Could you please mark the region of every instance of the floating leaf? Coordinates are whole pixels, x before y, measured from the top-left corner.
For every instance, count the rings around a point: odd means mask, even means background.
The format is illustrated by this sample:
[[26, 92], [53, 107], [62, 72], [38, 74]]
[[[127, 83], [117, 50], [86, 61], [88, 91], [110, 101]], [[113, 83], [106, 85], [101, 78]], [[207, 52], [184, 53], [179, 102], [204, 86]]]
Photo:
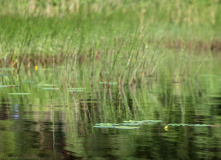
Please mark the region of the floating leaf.
[[119, 124], [107, 123], [100, 123], [98, 124], [94, 124], [96, 125], [92, 127], [96, 128], [114, 128], [118, 126], [119, 126]]
[[0, 76], [8, 76], [10, 74], [0, 74]]
[[98, 126], [118, 126], [120, 124], [108, 123], [101, 123], [97, 124], [94, 125]]
[[92, 126], [95, 128], [115, 128], [117, 126]]
[[115, 82], [99, 82], [99, 84], [103, 84], [116, 85], [119, 83]]
[[69, 90], [84, 90], [86, 88], [66, 88]]
[[41, 88], [44, 90], [59, 90], [59, 88]]
[[188, 124], [168, 124], [168, 126], [188, 126]]
[[199, 127], [212, 126], [209, 124], [168, 124], [168, 126], [188, 126]]
[[33, 86], [40, 87], [55, 87], [57, 85], [49, 84], [38, 84]]
[[30, 95], [32, 93], [7, 93], [10, 95]]
[[[194, 127], [203, 127], [210, 126], [210, 124], [193, 124]], [[189, 125], [188, 124], [188, 126], [189, 126]]]
[[144, 121], [135, 121], [129, 120], [131, 121], [122, 121], [125, 123], [144, 123]]
[[120, 123], [120, 125], [126, 126], [130, 126], [143, 125], [144, 123], [145, 122], [142, 122], [138, 123]]
[[136, 121], [130, 120], [128, 121], [122, 121], [125, 123], [132, 123], [136, 124], [137, 122], [138, 125], [147, 124], [154, 124], [162, 122], [161, 120], [150, 120]]
[[139, 127], [135, 127], [123, 126], [118, 126], [114, 128], [119, 129], [139, 129]]
[[83, 92], [85, 88], [68, 88], [68, 90], [66, 91], [71, 92]]
[[119, 126], [119, 124], [115, 125], [114, 123], [114, 125], [108, 124], [104, 125], [106, 124], [100, 125], [98, 125], [98, 124], [92, 127], [97, 128], [110, 128], [123, 129], [139, 129], [139, 127], [135, 127], [123, 126]]
[[68, 90], [68, 92], [84, 92], [84, 90]]
[[2, 85], [4, 86], [0, 86], [0, 88], [15, 87], [19, 87], [16, 85]]

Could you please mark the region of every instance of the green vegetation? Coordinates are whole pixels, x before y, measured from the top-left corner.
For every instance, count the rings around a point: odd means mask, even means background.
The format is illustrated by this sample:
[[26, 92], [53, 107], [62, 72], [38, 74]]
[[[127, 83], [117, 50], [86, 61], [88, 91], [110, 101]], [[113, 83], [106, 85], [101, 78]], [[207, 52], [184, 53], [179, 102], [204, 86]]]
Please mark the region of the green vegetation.
[[108, 128], [123, 129], [139, 129], [139, 127], [131, 127], [134, 126], [140, 126], [146, 124], [156, 124], [163, 121], [159, 120], [147, 120], [139, 121], [135, 121], [129, 120], [131, 121], [123, 121], [124, 123], [115, 124], [111, 123], [104, 123], [94, 124], [96, 125], [92, 127], [97, 128]]
[[[29, 68], [40, 64], [44, 67], [52, 66], [57, 67], [64, 64], [66, 69], [63, 77], [65, 82], [69, 85], [70, 81], [69, 75], [74, 76], [81, 76], [82, 79], [87, 76], [91, 77], [91, 84], [95, 82], [109, 82], [116, 81], [121, 84], [139, 82], [148, 77], [158, 77], [164, 75], [165, 70], [171, 73], [166, 73], [170, 78], [173, 77], [175, 81], [183, 81], [184, 79], [193, 78], [197, 75], [205, 61], [210, 58], [211, 46], [216, 42], [219, 48], [221, 16], [220, 11], [220, 2], [216, 0], [208, 1], [185, 1], [177, 0], [169, 1], [165, 0], [147, 1], [136, 1], [127, 0], [113, 1], [109, 0], [105, 1], [101, 0], [80, 1], [52, 0], [45, 1], [31, 0], [21, 0], [17, 1], [14, 0], [10, 1], [1, 1], [0, 8], [1, 23], [0, 24], [0, 45], [1, 67], [15, 67], [18, 71], [22, 65]], [[203, 55], [202, 51], [208, 55]], [[200, 56], [195, 54], [200, 52]]]
[[[0, 157], [6, 158], [18, 155], [43, 155], [43, 157], [62, 157], [70, 152], [77, 158], [90, 159], [102, 159], [107, 155], [118, 160], [122, 157], [152, 159], [216, 159], [221, 157], [219, 150], [221, 145], [220, 130], [220, 93], [221, 87], [220, 62], [221, 40], [221, 0], [215, 0], [115, 0], [5, 0], [0, 3], [0, 93], [1, 97], [0, 116], [0, 140], [4, 143], [0, 143]], [[126, 131], [121, 129], [139, 129], [134, 125], [138, 125], [142, 130]], [[190, 126], [207, 126], [208, 123], [212, 127], [192, 127]], [[189, 127], [170, 127], [180, 125]], [[104, 128], [119, 128], [117, 129], [102, 129]], [[97, 123], [102, 125], [93, 127]], [[135, 121], [123, 121], [131, 119]], [[143, 123], [147, 124], [140, 127]]]

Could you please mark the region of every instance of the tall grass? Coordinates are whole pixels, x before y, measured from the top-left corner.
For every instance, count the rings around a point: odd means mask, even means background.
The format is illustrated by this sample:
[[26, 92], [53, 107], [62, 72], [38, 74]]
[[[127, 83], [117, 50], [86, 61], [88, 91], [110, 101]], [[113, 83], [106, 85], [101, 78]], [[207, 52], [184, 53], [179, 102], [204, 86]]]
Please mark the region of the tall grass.
[[[174, 22], [175, 23], [201, 24], [210, 23], [214, 24], [218, 21], [220, 21], [219, 10], [220, 12], [220, 3], [218, 0], [202, 1], [198, 0], [194, 1], [190, 1], [174, 0], [170, 1], [164, 0], [147, 1], [143, 0], [138, 1], [128, 0], [120, 0], [116, 1], [108, 0], [105, 1], [99, 0], [47, 0], [43, 1], [39, 0], [12, 0], [10, 1], [1, 1], [1, 14], [4, 15], [19, 15], [41, 15], [52, 16], [77, 15], [81, 14], [82, 18], [91, 17], [95, 16], [97, 14], [101, 14], [105, 16], [110, 17], [117, 13], [119, 18], [122, 15], [127, 14], [131, 15], [135, 18], [139, 19], [140, 22], [144, 22], [147, 17], [151, 22], [162, 21], [168, 23]], [[126, 18], [132, 18], [131, 16]]]
[[[52, 122], [53, 146], [56, 138], [55, 133], [57, 126], [55, 122], [65, 122], [67, 142], [66, 149], [85, 156], [81, 138], [93, 132], [92, 125], [101, 122], [120, 122], [124, 120], [161, 119], [166, 124], [170, 122], [197, 123], [203, 119], [202, 123], [220, 123], [218, 113], [210, 119], [211, 111], [216, 111], [213, 106], [207, 105], [213, 102], [212, 96], [216, 97], [220, 90], [219, 83], [214, 83], [215, 79], [220, 80], [219, 76], [212, 77], [220, 74], [220, 62], [219, 49], [216, 53], [210, 50], [214, 40], [219, 44], [221, 36], [220, 27], [221, 22], [220, 1], [216, 0], [205, 1], [199, 0], [190, 1], [178, 0], [116, 0], [44, 0], [1, 0], [0, 5], [0, 57], [1, 85], [16, 85], [20, 87], [2, 87], [0, 92], [3, 103], [7, 102], [13, 104], [28, 104], [22, 110], [21, 116], [26, 115], [27, 120], [32, 119], [42, 125], [44, 121]], [[59, 90], [45, 90], [34, 85], [39, 84], [54, 84]], [[83, 93], [67, 92], [67, 88], [85, 88]], [[33, 93], [22, 97], [8, 94], [18, 92]], [[7, 67], [15, 68], [9, 72], [4, 69]], [[109, 82], [118, 82], [113, 87]], [[38, 70], [34, 71], [34, 66], [38, 66]], [[31, 80], [35, 83], [24, 83]], [[153, 134], [148, 129], [147, 134]], [[199, 117], [207, 115], [205, 119]], [[37, 112], [35, 116], [32, 111]], [[108, 82], [104, 84], [98, 82]], [[39, 133], [41, 129], [36, 129]]]
[[[215, 0], [211, 1], [195, 1], [193, 2], [177, 0], [169, 1], [132, 1], [128, 0], [110, 1], [93, 0], [89, 1], [77, 1], [55, 0], [41, 1], [33, 0], [29, 1], [25, 0], [13, 1], [1, 1], [0, 6], [1, 12], [0, 35], [1, 45], [0, 43], [1, 66], [9, 67], [15, 67], [19, 71], [21, 64], [29, 68], [39, 64], [48, 67], [62, 65], [66, 65], [66, 71], [62, 76], [62, 83], [66, 82], [69, 87], [73, 87], [73, 76], [76, 80], [80, 75], [84, 87], [88, 75], [90, 78], [90, 86], [93, 87], [93, 82], [104, 81], [116, 81], [120, 84], [126, 84], [140, 83], [148, 77], [154, 77], [158, 78], [165, 74], [161, 71], [171, 66], [172, 73], [167, 73], [176, 81], [183, 81], [187, 79], [196, 77], [204, 63], [204, 60], [210, 57], [211, 47], [213, 40], [220, 40], [220, 6], [219, 1]], [[197, 69], [192, 66], [194, 56], [195, 61], [199, 61]], [[193, 54], [202, 52], [210, 53], [206, 56], [202, 55], [198, 56]], [[175, 62], [169, 64], [173, 58]]]

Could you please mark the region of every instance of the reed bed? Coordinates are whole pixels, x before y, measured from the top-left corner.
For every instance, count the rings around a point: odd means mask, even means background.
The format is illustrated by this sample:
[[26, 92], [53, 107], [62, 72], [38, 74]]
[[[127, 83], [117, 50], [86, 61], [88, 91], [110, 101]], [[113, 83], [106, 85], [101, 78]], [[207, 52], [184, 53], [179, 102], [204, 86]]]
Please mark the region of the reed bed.
[[[91, 133], [101, 132], [92, 128], [95, 123], [117, 123], [127, 120], [157, 119], [163, 121], [163, 125], [154, 128], [146, 127], [143, 132], [131, 132], [130, 135], [137, 135], [144, 134], [155, 138], [154, 132], [162, 133], [164, 125], [172, 123], [196, 124], [200, 123], [220, 125], [219, 107], [220, 83], [220, 68], [221, 34], [220, 30], [221, 18], [220, 12], [221, 8], [220, 1], [216, 0], [205, 1], [197, 0], [192, 1], [174, 0], [116, 0], [11, 0], [9, 1], [0, 1], [0, 63], [1, 99], [3, 106], [1, 110], [1, 119], [9, 119], [10, 114], [14, 115], [13, 108], [20, 105], [21, 111], [20, 116], [25, 120], [31, 120], [44, 128], [44, 122], [51, 122], [51, 130], [44, 134], [39, 126], [33, 129], [45, 137], [54, 137], [49, 141], [54, 145], [58, 138], [56, 132], [59, 128], [65, 131], [66, 143], [62, 145], [65, 149], [81, 155], [87, 159], [88, 149], [84, 151], [85, 146], [81, 144], [87, 136], [85, 143], [94, 144]], [[119, 143], [125, 151], [126, 146], [131, 146], [131, 138], [125, 146], [125, 140]], [[116, 134], [124, 131], [101, 130], [102, 133]], [[181, 136], [175, 132], [170, 132], [171, 141]], [[220, 138], [219, 132], [213, 131], [214, 138]], [[196, 134], [202, 134], [201, 130], [197, 130]], [[148, 147], [153, 149], [155, 145]], [[11, 141], [12, 137], [6, 140]]]
[[103, 1], [99, 0], [83, 1], [74, 0], [70, 1], [62, 0], [49, 0], [45, 1], [29, 0], [12, 1], [0, 1], [1, 16], [0, 31], [0, 62], [1, 68], [9, 67], [14, 68], [15, 74], [19, 74], [21, 68], [32, 71], [35, 66], [46, 68], [50, 68], [54, 71], [63, 65], [64, 69], [56, 75], [56, 83], [62, 88], [88, 87], [92, 89], [102, 82], [106, 83], [107, 88], [112, 87], [108, 84], [116, 81], [119, 86], [127, 85], [131, 87], [135, 85], [139, 87], [144, 84], [150, 84], [152, 79], [158, 82], [162, 80], [168, 79], [175, 83], [181, 83], [197, 79], [199, 75], [206, 71], [202, 69], [208, 61], [210, 63], [217, 58], [220, 51], [220, 8], [219, 1], [215, 0], [206, 2], [198, 1], [191, 2], [178, 0], [168, 1], [141, 1], [137, 2], [128, 0], [110, 1], [111, 0]]

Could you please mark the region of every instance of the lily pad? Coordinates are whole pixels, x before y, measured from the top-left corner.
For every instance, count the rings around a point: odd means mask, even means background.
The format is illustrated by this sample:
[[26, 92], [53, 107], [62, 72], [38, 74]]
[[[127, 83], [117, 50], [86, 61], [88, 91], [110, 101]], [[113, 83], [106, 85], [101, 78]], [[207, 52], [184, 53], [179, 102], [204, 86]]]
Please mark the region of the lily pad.
[[188, 124], [168, 124], [168, 126], [188, 126]]
[[1, 86], [0, 87], [0, 88], [4, 88], [13, 87], [19, 87], [16, 85], [3, 85]]
[[139, 127], [135, 127], [123, 126], [118, 126], [114, 128], [119, 129], [139, 129]]
[[188, 126], [199, 127], [212, 126], [209, 124], [168, 124], [168, 126]]
[[132, 120], [128, 121], [122, 121], [125, 123], [144, 123], [144, 121], [135, 121]]
[[120, 125], [127, 126], [132, 126], [143, 125], [144, 123], [145, 122], [142, 122], [138, 123], [120, 123]]
[[59, 88], [41, 88], [44, 90], [59, 90]]
[[210, 126], [210, 124], [194, 124], [194, 127], [205, 127]]
[[84, 92], [84, 90], [68, 90], [68, 92]]
[[49, 84], [38, 84], [33, 86], [40, 87], [55, 87], [57, 85]]
[[132, 123], [136, 124], [137, 122], [138, 125], [145, 124], [154, 124], [162, 122], [161, 120], [150, 120], [136, 121], [131, 120], [129, 121], [122, 121], [125, 123]]
[[188, 126], [194, 126], [194, 124], [188, 124]]
[[84, 90], [86, 88], [66, 88], [69, 90]]
[[99, 84], [103, 84], [116, 85], [119, 83], [117, 82], [99, 82]]
[[92, 126], [95, 128], [115, 128], [117, 126]]
[[96, 128], [114, 128], [118, 126], [119, 126], [119, 124], [107, 123], [100, 123], [98, 124], [94, 124], [96, 125], [92, 127]]
[[0, 74], [0, 76], [9, 76], [9, 74]]
[[32, 93], [7, 93], [10, 95], [30, 95]]
[[94, 125], [98, 126], [118, 126], [120, 124], [108, 123], [101, 123], [97, 124]]

